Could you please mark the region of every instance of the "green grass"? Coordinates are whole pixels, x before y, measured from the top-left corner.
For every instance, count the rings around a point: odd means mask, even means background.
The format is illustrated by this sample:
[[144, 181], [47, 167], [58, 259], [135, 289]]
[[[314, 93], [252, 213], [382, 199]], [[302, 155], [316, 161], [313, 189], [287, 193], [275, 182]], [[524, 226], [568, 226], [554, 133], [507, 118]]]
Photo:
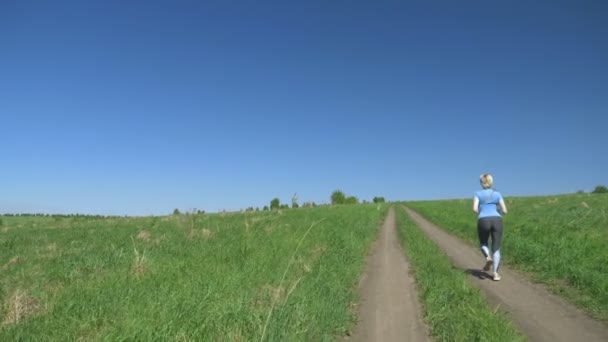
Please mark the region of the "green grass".
[[453, 268], [447, 256], [431, 241], [424, 234], [409, 218], [402, 209], [398, 208], [396, 212], [397, 216], [399, 236], [414, 273], [424, 311], [424, 316], [431, 329], [431, 334], [439, 341], [525, 341], [524, 337], [519, 334], [505, 315], [490, 308], [477, 289], [470, 285], [465, 274], [459, 269]]
[[[504, 218], [505, 227], [501, 249], [503, 261], [514, 268], [525, 272], [536, 281], [548, 284], [553, 291], [569, 299], [583, 308], [594, 317], [604, 320], [608, 319], [608, 194], [568, 194], [563, 195], [540, 197], [521, 197], [507, 198], [506, 202], [509, 212]], [[408, 202], [407, 205], [440, 226], [477, 246], [476, 217], [472, 210], [472, 199], [461, 200]]]
[[343, 335], [354, 326], [355, 317], [351, 305], [356, 299], [356, 285], [363, 268], [366, 253], [386, 212], [387, 205], [358, 205], [236, 214], [211, 214], [137, 218], [101, 218], [3, 217], [0, 232], [0, 341], [24, 340], [41, 341], [97, 340], [258, 341], [262, 339], [270, 341], [327, 341]]

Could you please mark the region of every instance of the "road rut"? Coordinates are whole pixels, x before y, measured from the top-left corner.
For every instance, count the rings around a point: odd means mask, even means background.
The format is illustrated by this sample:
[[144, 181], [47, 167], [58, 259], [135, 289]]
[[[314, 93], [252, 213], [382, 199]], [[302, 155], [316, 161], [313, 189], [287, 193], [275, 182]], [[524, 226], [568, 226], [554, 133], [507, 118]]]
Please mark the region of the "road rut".
[[414, 280], [409, 273], [409, 265], [406, 259], [398, 238], [394, 208], [390, 208], [378, 237], [372, 248], [372, 252], [367, 261], [366, 269], [360, 283], [359, 289], [361, 294], [359, 310], [359, 322], [350, 340], [359, 341], [429, 341], [428, 329], [423, 322]]

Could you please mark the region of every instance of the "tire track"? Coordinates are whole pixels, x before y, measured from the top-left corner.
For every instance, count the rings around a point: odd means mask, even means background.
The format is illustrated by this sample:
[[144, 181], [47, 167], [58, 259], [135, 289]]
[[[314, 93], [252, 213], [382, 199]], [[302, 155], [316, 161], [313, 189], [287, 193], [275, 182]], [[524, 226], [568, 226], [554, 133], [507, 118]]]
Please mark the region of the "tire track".
[[360, 283], [360, 304], [358, 312], [359, 321], [354, 333], [349, 340], [358, 341], [429, 341], [428, 329], [422, 320], [421, 308], [418, 302], [414, 279], [409, 275], [409, 266], [397, 236], [395, 212], [391, 206], [378, 237], [372, 248], [372, 252], [367, 261], [366, 269]]

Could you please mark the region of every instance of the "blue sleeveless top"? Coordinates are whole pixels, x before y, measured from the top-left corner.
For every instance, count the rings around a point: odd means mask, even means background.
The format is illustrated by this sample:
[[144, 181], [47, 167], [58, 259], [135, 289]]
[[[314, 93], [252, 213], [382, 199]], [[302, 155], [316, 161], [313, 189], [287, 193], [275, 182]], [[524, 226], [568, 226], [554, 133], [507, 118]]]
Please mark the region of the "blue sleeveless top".
[[484, 189], [475, 193], [475, 195], [479, 200], [479, 213], [478, 218], [491, 217], [502, 217], [498, 211], [498, 206], [499, 202], [502, 198], [502, 195], [498, 192], [492, 189]]

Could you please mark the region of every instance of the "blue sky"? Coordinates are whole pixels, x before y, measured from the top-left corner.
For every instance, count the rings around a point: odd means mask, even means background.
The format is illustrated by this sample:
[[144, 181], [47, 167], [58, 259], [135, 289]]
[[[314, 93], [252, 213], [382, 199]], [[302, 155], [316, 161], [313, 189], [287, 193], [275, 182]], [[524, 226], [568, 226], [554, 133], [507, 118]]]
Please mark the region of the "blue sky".
[[375, 196], [399, 200], [473, 197], [481, 172], [493, 172], [497, 189], [508, 195], [538, 195], [590, 190], [598, 184], [608, 184], [607, 139], [608, 113], [608, 3], [604, 1], [518, 1], [500, 3], [484, 1], [276, 1], [59, 1], [37, 2], [0, 0], [0, 212], [49, 212], [134, 215], [169, 214], [174, 208], [213, 211], [265, 206], [275, 196], [288, 203], [295, 192], [300, 201], [326, 202], [335, 188], [369, 201]]

